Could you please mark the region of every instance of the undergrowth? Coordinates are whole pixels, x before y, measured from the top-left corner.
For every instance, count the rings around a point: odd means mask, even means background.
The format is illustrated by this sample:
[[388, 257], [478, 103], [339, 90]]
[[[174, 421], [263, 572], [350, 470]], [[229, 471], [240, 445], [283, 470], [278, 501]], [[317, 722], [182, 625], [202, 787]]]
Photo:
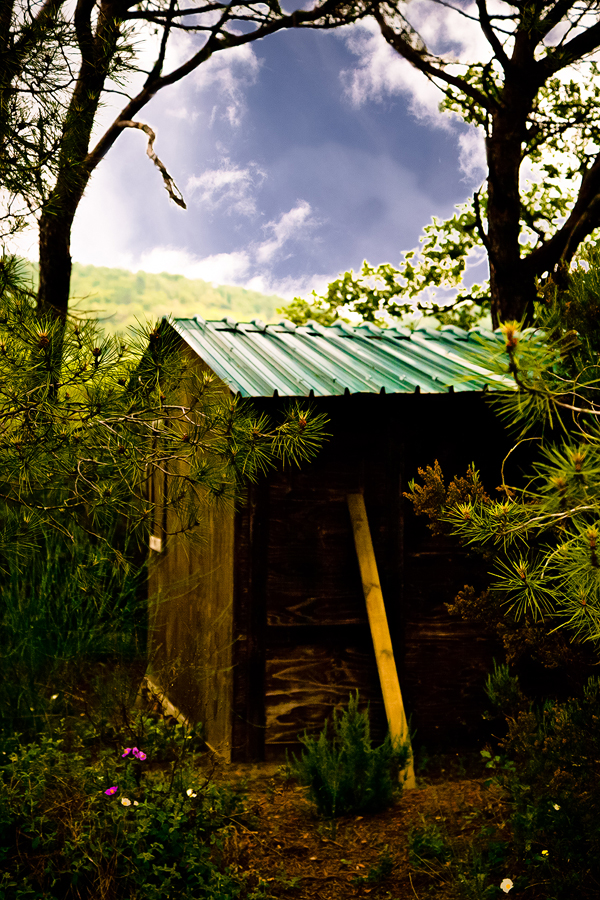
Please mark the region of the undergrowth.
[[566, 900], [573, 897], [589, 900], [600, 896], [600, 678], [590, 678], [580, 695], [564, 702], [550, 700], [537, 704], [528, 701], [521, 691], [517, 678], [510, 675], [507, 666], [497, 666], [488, 681], [487, 693], [506, 718], [508, 734], [500, 743], [498, 753], [487, 752], [490, 774], [506, 793], [511, 805], [512, 853], [518, 873], [515, 884], [527, 889], [530, 896], [547, 900]]
[[[0, 897], [6, 900], [43, 897], [49, 900], [79, 900], [83, 898], [164, 900], [174, 897], [217, 900], [259, 896], [254, 887], [227, 862], [228, 835], [243, 810], [242, 798], [227, 787], [217, 787], [208, 779], [200, 779], [194, 768], [194, 750], [188, 750], [195, 736], [161, 723], [140, 747], [116, 745], [89, 725], [70, 732], [64, 721], [58, 731], [69, 737], [40, 736], [36, 742], [25, 744], [13, 737], [11, 749], [1, 751], [0, 778]], [[158, 768], [150, 748], [171, 743], [174, 757], [171, 764]], [[139, 714], [132, 727], [142, 730]]]
[[487, 679], [487, 696], [505, 722], [505, 737], [481, 751], [487, 777], [482, 786], [490, 798], [484, 810], [465, 814], [460, 829], [452, 822], [452, 834], [443, 822], [424, 821], [409, 833], [409, 861], [426, 889], [439, 890], [440, 885], [463, 900], [486, 900], [508, 894], [538, 900], [595, 900], [600, 894], [600, 678], [590, 678], [580, 695], [563, 702], [551, 699], [535, 703], [527, 698], [507, 665], [498, 665]]
[[145, 571], [130, 561], [117, 566], [109, 545], [100, 545], [78, 530], [75, 542], [68, 542], [59, 534], [49, 531], [33, 551], [23, 558], [16, 554], [5, 560], [5, 568], [0, 573], [0, 730], [7, 734], [17, 731], [26, 738], [46, 729], [48, 717], [56, 719], [58, 696], [63, 704], [105, 664], [111, 667], [128, 665], [145, 655], [147, 621], [146, 604], [142, 589]]
[[310, 799], [314, 802], [320, 815], [330, 818], [355, 813], [379, 811], [389, 806], [400, 791], [399, 772], [406, 767], [410, 750], [407, 744], [393, 742], [389, 735], [379, 747], [372, 747], [368, 711], [359, 712], [359, 691], [350, 696], [347, 710], [334, 711], [330, 731], [327, 722], [317, 738], [305, 733], [300, 739], [305, 748], [298, 759], [294, 754], [288, 765], [291, 773], [302, 784], [308, 787]]
[[80, 533], [76, 545], [67, 545], [51, 533], [26, 564], [8, 561], [0, 583], [0, 900], [173, 900], [237, 900], [264, 897], [264, 883], [239, 871], [235, 861], [235, 830], [244, 823], [243, 798], [227, 786], [218, 788], [209, 776], [199, 777], [197, 761], [205, 749], [201, 728], [187, 727], [152, 710], [137, 709], [137, 694], [146, 666], [146, 599], [139, 589], [145, 573], [130, 563], [116, 567], [108, 547], [99, 547]]

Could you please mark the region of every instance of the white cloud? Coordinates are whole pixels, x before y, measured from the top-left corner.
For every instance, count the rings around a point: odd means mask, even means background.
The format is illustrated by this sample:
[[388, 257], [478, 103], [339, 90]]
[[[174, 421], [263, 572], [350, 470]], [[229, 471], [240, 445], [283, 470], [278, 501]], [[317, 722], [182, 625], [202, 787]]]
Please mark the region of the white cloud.
[[257, 291], [268, 295], [275, 294], [286, 300], [291, 300], [295, 297], [309, 298], [313, 290], [318, 294], [322, 295], [327, 292], [327, 286], [339, 276], [339, 272], [332, 272], [328, 274], [316, 274], [308, 276], [296, 277], [275, 278], [269, 275], [258, 275], [245, 282], [243, 286], [248, 289]]
[[[486, 61], [492, 58], [492, 50], [477, 21], [479, 13], [475, 2], [460, 6], [461, 13], [450, 7], [445, 8], [428, 0], [414, 0], [410, 6], [410, 19], [413, 26], [423, 39], [431, 51], [457, 61], [464, 62]], [[508, 5], [500, 0], [492, 0], [486, 4], [490, 13], [506, 13]]]
[[[218, 119], [226, 119], [233, 128], [239, 126], [247, 109], [245, 91], [256, 82], [261, 64], [251, 46], [245, 45], [216, 52], [189, 75], [177, 82], [162, 89], [153, 102], [136, 116], [137, 120], [152, 123], [157, 99], [169, 97], [163, 112], [170, 118], [193, 121], [200, 115], [204, 115], [211, 124]], [[139, 28], [136, 37], [137, 54], [136, 63], [142, 71], [132, 75], [123, 88], [131, 96], [135, 96], [142, 88], [147, 72], [154, 64], [159, 46], [155, 37], [144, 28]], [[194, 55], [204, 42], [204, 36], [176, 32], [170, 35], [164, 69], [165, 74], [175, 70]], [[106, 93], [98, 114], [93, 134], [97, 140], [128, 101], [121, 93]], [[197, 101], [192, 102], [190, 87], [197, 92], [210, 92], [210, 107], [199, 109]]]
[[200, 259], [187, 251], [163, 246], [142, 254], [135, 266], [135, 270], [157, 273], [168, 272], [174, 274], [181, 274], [188, 278], [195, 279], [200, 279], [211, 282], [231, 284], [241, 284], [251, 265], [250, 254], [245, 250], [216, 254]]
[[467, 180], [483, 180], [487, 170], [485, 142], [485, 138], [481, 129], [471, 127], [468, 131], [460, 135], [458, 139], [460, 150], [460, 167]]
[[137, 255], [118, 249], [117, 242], [108, 247], [99, 248], [91, 242], [78, 242], [74, 258], [85, 264], [117, 266], [136, 271], [181, 274], [188, 278], [224, 284], [232, 284], [267, 293], [275, 293], [290, 299], [300, 293], [309, 293], [313, 288], [321, 290], [335, 276], [319, 275], [303, 277], [299, 279], [286, 278], [282, 280], [275, 277], [273, 267], [280, 258], [282, 253], [291, 254], [290, 244], [304, 237], [317, 223], [311, 214], [311, 206], [305, 201], [299, 200], [293, 208], [263, 226], [266, 235], [264, 240], [252, 242], [238, 250], [214, 254], [202, 258], [186, 250], [168, 245], [161, 245]]
[[381, 102], [387, 95], [404, 94], [410, 97], [410, 110], [417, 118], [426, 119], [432, 124], [445, 128], [449, 127], [448, 117], [441, 115], [438, 108], [442, 96], [440, 91], [426, 78], [397, 53], [383, 38], [376, 22], [367, 20], [354, 30], [348, 33], [346, 38], [349, 49], [361, 60], [356, 68], [342, 71], [341, 76], [347, 94], [354, 106], [359, 106], [370, 100]]
[[134, 271], [181, 274], [190, 279], [198, 279], [218, 284], [236, 285], [268, 295], [274, 294], [291, 301], [295, 296], [308, 297], [313, 290], [324, 294], [328, 285], [339, 273], [309, 275], [296, 278], [292, 277], [279, 278], [275, 276], [268, 266], [260, 263], [258, 256], [263, 243], [238, 251], [216, 254], [201, 259], [188, 252], [168, 247], [158, 247], [148, 253], [142, 255], [133, 267]]
[[215, 53], [209, 60], [198, 68], [192, 77], [195, 88], [199, 91], [211, 90], [211, 96], [218, 96], [219, 102], [213, 104], [210, 120], [211, 126], [217, 118], [225, 118], [233, 128], [239, 126], [246, 111], [245, 89], [255, 84], [262, 63], [248, 44]]
[[257, 215], [257, 206], [254, 190], [261, 185], [267, 176], [265, 172], [254, 162], [250, 162], [247, 167], [241, 168], [232, 163], [226, 156], [218, 168], [206, 170], [197, 176], [192, 176], [187, 183], [187, 191], [204, 210], [210, 211], [222, 206], [230, 214], [252, 216]]
[[271, 231], [272, 237], [258, 245], [255, 250], [256, 261], [262, 264], [271, 262], [283, 246], [290, 240], [301, 236], [302, 232], [313, 227], [317, 222], [310, 216], [311, 210], [310, 204], [300, 199], [297, 205], [288, 212], [281, 215], [277, 221], [272, 221], [263, 226], [265, 230]]
[[[369, 100], [381, 101], [387, 96], [401, 94], [409, 97], [411, 111], [417, 118], [426, 120], [428, 124], [447, 129], [451, 127], [452, 115], [438, 111], [443, 96], [441, 91], [423, 74], [402, 57], [385, 41], [376, 22], [372, 19], [366, 19], [353, 28], [341, 33], [349, 48], [360, 60], [354, 69], [342, 71], [341, 76], [352, 103], [358, 106]], [[490, 59], [492, 52], [477, 24], [449, 9], [432, 4], [429, 0], [413, 0], [409, 7], [411, 23], [430, 49], [461, 62]], [[474, 3], [463, 10], [470, 15], [478, 15]]]

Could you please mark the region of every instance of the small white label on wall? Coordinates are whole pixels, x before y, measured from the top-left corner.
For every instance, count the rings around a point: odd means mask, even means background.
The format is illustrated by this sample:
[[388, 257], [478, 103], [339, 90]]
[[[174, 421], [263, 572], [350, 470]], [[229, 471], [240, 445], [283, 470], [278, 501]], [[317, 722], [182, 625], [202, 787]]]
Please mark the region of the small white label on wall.
[[162, 538], [154, 536], [150, 536], [149, 541], [149, 546], [151, 550], [158, 552], [162, 552]]

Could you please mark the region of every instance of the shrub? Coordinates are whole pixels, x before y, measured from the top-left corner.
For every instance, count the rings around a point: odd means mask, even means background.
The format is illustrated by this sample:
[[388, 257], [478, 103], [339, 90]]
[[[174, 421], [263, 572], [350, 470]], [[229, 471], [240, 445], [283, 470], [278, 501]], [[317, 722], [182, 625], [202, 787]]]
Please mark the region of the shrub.
[[231, 900], [254, 895], [246, 879], [227, 864], [226, 844], [232, 815], [240, 812], [241, 798], [230, 790], [201, 782], [189, 764], [192, 758], [176, 747], [176, 758], [168, 771], [147, 771], [154, 762], [145, 747], [108, 748], [84, 730], [71, 739], [70, 751], [65, 751], [65, 739], [43, 736], [36, 742], [1, 751], [0, 778], [0, 896], [5, 900], [96, 900], [121, 900], [166, 900], [175, 896], [192, 900]]
[[508, 734], [500, 744], [500, 751], [508, 757], [506, 761], [487, 752], [490, 767], [497, 768], [497, 779], [507, 791], [512, 803], [513, 848], [521, 866], [523, 886], [527, 885], [531, 896], [551, 900], [562, 898], [597, 898], [600, 889], [600, 682], [598, 678], [589, 679], [581, 697], [564, 702], [547, 701], [539, 706], [526, 702], [514, 677], [510, 686], [506, 667], [497, 667], [488, 682], [488, 697], [502, 701], [502, 710], [507, 720]]
[[339, 713], [334, 710], [330, 737], [327, 722], [318, 738], [304, 734], [300, 739], [305, 748], [299, 760], [295, 756], [289, 765], [292, 775], [309, 788], [309, 796], [316, 805], [320, 815], [331, 818], [357, 812], [375, 812], [390, 805], [400, 789], [398, 775], [408, 762], [409, 749], [407, 743], [394, 743], [388, 735], [380, 747], [372, 748], [368, 711], [358, 712], [359, 695], [358, 690], [354, 696], [350, 695], [348, 708]]
[[423, 863], [427, 863], [431, 861], [445, 862], [451, 857], [451, 849], [447, 839], [437, 824], [427, 822], [423, 819], [422, 827], [410, 829], [408, 836], [409, 854], [409, 861], [414, 868], [419, 869]]

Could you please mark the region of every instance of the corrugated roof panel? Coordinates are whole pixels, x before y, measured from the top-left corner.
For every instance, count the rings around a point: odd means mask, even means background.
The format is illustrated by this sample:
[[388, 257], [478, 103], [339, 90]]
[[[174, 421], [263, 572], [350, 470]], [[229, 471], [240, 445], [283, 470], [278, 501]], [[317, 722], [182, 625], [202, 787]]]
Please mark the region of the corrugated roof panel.
[[408, 341], [402, 338], [394, 341], [374, 340], [359, 334], [355, 342], [360, 351], [372, 354], [378, 361], [380, 365], [388, 365], [397, 368], [400, 363], [407, 372], [413, 373], [417, 381], [424, 390], [423, 378], [428, 378], [431, 382], [430, 387], [432, 391], [453, 383], [456, 372], [456, 367], [448, 364], [446, 359], [425, 344], [421, 345], [413, 337]]
[[[379, 392], [384, 385], [387, 389], [385, 373], [382, 367], [373, 363], [366, 354], [360, 352], [358, 341], [351, 341], [350, 346], [346, 337], [339, 338], [334, 331], [323, 331], [324, 325], [302, 329], [294, 342], [290, 335], [284, 336], [290, 352], [294, 353], [297, 341], [302, 351], [311, 358], [314, 364], [323, 367], [335, 377], [336, 381], [353, 392]], [[390, 390], [402, 390], [402, 379], [398, 380], [399, 373], [391, 373]]]
[[366, 365], [377, 377], [380, 388], [385, 385], [386, 391], [397, 392], [414, 389], [417, 385], [423, 390], [435, 392], [443, 387], [444, 383], [439, 369], [428, 364], [427, 358], [419, 360], [413, 354], [405, 352], [403, 344], [399, 342], [397, 347], [388, 347], [377, 341], [360, 334], [353, 338], [347, 335], [341, 338], [332, 335], [327, 338], [327, 343], [334, 346], [351, 357], [353, 365]]
[[[207, 321], [197, 317], [193, 319], [171, 319], [167, 320], [198, 356], [235, 392], [247, 397], [270, 396], [276, 392], [281, 396], [330, 396], [351, 393], [403, 393], [418, 390], [427, 393], [474, 390], [482, 390], [491, 380], [485, 364], [490, 353], [503, 348], [503, 335], [480, 329], [465, 331], [450, 325], [441, 330], [396, 328], [382, 329], [369, 325], [354, 327], [343, 323], [324, 327], [314, 322], [299, 327], [286, 322], [275, 325], [266, 325], [257, 319], [252, 323], [238, 323], [230, 318], [219, 321]], [[499, 379], [499, 386], [509, 388], [514, 386], [507, 380]]]

